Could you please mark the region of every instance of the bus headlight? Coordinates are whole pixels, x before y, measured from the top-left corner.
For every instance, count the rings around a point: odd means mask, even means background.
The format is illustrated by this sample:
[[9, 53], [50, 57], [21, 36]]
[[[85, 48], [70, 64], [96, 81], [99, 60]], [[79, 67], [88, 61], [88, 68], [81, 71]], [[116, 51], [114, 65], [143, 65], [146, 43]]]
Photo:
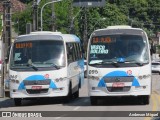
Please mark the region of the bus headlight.
[[97, 80], [98, 82], [99, 78], [100, 77], [94, 76], [88, 76], [88, 79], [91, 80]]
[[19, 80], [12, 79], [10, 80], [12, 83], [16, 83], [19, 84], [20, 83]]
[[58, 82], [66, 80], [68, 78], [64, 77], [65, 78], [59, 77], [61, 78], [57, 78], [56, 77], [55, 82]]
[[148, 75], [144, 75], [138, 76], [139, 80], [150, 78], [151, 76], [149, 73]]

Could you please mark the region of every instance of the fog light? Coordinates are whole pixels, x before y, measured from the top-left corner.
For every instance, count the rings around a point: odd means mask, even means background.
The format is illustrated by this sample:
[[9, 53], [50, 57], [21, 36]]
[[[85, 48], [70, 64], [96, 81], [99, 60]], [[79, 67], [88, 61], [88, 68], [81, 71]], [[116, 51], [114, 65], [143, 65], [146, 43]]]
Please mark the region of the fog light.
[[92, 87], [92, 90], [95, 90], [95, 87]]
[[15, 88], [14, 90], [13, 88], [13, 92], [16, 92]]
[[63, 88], [60, 88], [60, 90], [63, 90]]
[[146, 89], [146, 86], [143, 86], [143, 89]]

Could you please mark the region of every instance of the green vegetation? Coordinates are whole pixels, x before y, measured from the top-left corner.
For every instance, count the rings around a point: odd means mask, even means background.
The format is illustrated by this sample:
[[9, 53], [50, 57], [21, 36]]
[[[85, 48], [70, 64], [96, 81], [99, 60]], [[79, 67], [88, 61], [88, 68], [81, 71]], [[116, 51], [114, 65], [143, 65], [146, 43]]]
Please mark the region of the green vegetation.
[[[102, 28], [112, 25], [131, 25], [134, 27], [138, 27], [142, 28], [147, 32], [149, 36], [151, 36], [155, 34], [159, 31], [160, 31], [160, 0], [106, 0], [106, 4], [105, 7], [101, 8], [89, 8], [85, 11], [87, 15], [88, 35], [95, 29]], [[68, 33], [70, 28], [71, 20], [72, 16], [73, 17], [79, 12], [80, 8], [74, 6], [72, 11], [71, 2], [73, 0], [63, 0], [63, 1], [56, 3], [55, 4], [55, 9], [56, 19], [55, 23], [56, 25], [56, 29], [64, 33]], [[21, 34], [25, 34], [25, 30], [26, 23], [32, 23], [32, 7], [33, 2], [27, 3], [28, 7], [25, 11], [13, 15], [13, 20], [17, 24], [17, 20], [19, 21], [19, 33]], [[53, 25], [52, 17], [52, 13], [51, 4], [45, 7], [43, 13], [43, 25], [44, 30], [52, 30], [52, 23]], [[77, 16], [74, 20], [74, 32], [81, 37], [83, 33], [84, 15], [83, 9]], [[40, 16], [40, 8], [47, 2], [49, 2], [47, 0], [43, 0], [40, 2], [39, 9], [39, 18]], [[13, 25], [15, 26], [16, 31], [18, 31], [18, 24]], [[39, 20], [39, 27], [40, 25], [40, 18]]]
[[[0, 17], [0, 34], [1, 36], [2, 26], [2, 20]], [[1, 13], [0, 16], [1, 17]]]

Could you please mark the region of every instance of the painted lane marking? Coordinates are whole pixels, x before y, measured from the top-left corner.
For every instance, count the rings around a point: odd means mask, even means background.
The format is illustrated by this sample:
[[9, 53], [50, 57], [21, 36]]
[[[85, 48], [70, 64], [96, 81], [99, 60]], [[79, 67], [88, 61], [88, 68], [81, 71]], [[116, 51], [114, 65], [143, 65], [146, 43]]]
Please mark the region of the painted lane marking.
[[154, 93], [151, 97], [151, 98], [153, 102], [152, 111], [156, 111], [157, 109], [157, 103], [156, 98]]
[[65, 114], [58, 117], [53, 118], [56, 120], [61, 118], [67, 116], [67, 114]]
[[[155, 92], [152, 93], [155, 93], [151, 95], [152, 107], [152, 111], [156, 111], [157, 109], [157, 103], [156, 99], [155, 95], [156, 97]], [[144, 120], [151, 120], [153, 118], [151, 117], [145, 117]]]

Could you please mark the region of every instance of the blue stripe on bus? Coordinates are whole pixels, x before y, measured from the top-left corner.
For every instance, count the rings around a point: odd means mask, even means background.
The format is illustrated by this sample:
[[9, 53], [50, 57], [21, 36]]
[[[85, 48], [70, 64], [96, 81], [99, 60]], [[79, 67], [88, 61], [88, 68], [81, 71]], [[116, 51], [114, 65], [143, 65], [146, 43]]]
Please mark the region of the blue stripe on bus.
[[135, 77], [132, 83], [132, 86], [140, 86], [140, 85], [136, 78]]
[[[33, 75], [31, 76], [30, 76], [23, 80], [33, 81], [38, 80], [44, 81], [46, 78], [42, 75]], [[22, 81], [19, 86], [18, 89], [19, 90], [26, 89], [24, 84], [23, 81]], [[52, 79], [49, 87], [50, 88], [57, 88]]]
[[[124, 71], [113, 71], [107, 74], [101, 78], [99, 84], [98, 82], [98, 87], [106, 87], [107, 85], [107, 83], [105, 83], [104, 78], [111, 77], [120, 77], [123, 76], [123, 77], [127, 76], [125, 77], [129, 76], [131, 75], [129, 75]], [[132, 83], [132, 86], [140, 86], [140, 85], [137, 79], [136, 79], [133, 75], [134, 79]]]
[[98, 82], [98, 87], [106, 87], [106, 84], [103, 79], [101, 80], [100, 80], [99, 84]]
[[80, 68], [82, 72], [81, 72], [80, 76], [81, 82], [81, 87], [84, 83], [84, 59], [82, 59], [78, 61], [78, 65]]

